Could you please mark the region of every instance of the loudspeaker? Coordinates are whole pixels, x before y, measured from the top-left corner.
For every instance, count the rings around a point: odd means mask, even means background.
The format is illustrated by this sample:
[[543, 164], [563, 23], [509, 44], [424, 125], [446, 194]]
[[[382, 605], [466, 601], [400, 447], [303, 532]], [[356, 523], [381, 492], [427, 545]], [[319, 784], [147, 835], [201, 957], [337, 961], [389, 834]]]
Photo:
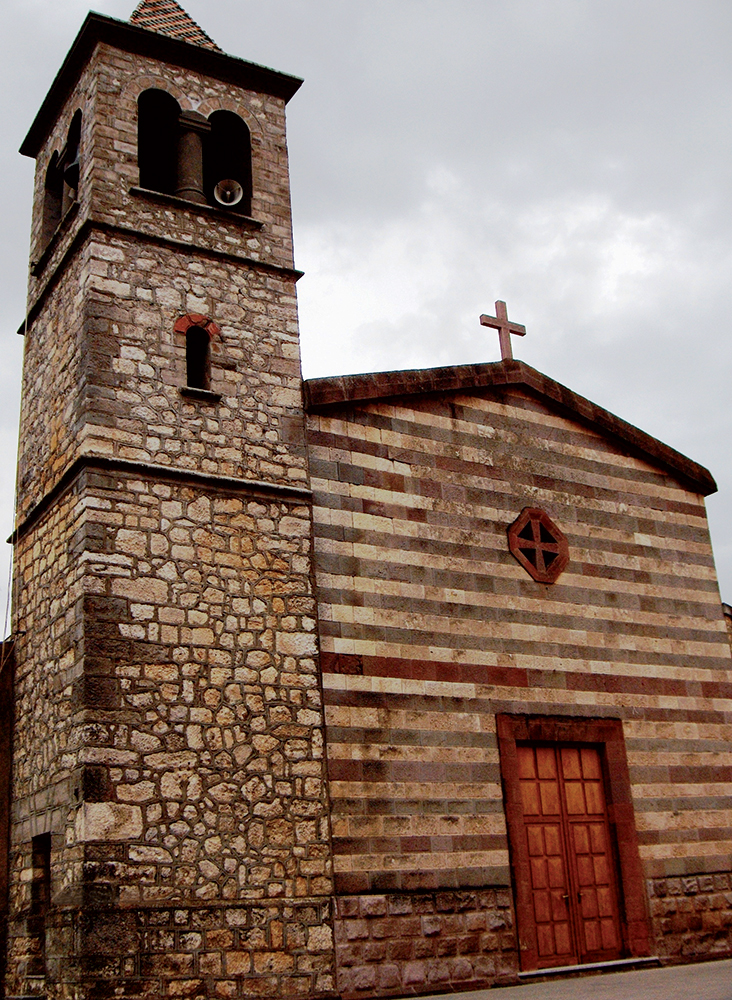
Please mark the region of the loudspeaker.
[[214, 187], [214, 197], [219, 204], [229, 207], [237, 204], [242, 200], [244, 192], [241, 184], [237, 181], [233, 179], [223, 179]]

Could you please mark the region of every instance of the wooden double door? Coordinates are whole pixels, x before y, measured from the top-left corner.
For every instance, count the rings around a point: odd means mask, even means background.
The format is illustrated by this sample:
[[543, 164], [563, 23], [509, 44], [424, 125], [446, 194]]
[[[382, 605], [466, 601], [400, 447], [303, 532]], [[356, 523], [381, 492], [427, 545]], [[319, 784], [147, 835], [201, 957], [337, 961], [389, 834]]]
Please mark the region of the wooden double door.
[[528, 858], [528, 873], [536, 937], [538, 968], [611, 960], [620, 957], [622, 951], [617, 870], [610, 835], [600, 749], [589, 745], [517, 743], [518, 775]]

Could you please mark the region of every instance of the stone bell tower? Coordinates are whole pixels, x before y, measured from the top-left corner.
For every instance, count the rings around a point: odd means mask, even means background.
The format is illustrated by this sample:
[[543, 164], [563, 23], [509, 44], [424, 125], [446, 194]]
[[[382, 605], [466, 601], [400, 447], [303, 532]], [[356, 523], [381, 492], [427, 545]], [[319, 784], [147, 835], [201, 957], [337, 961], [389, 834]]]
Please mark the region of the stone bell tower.
[[311, 509], [304, 436], [284, 108], [301, 81], [224, 54], [173, 0], [143, 0], [128, 23], [89, 14], [21, 149], [37, 160], [21, 427], [14, 622], [16, 673], [7, 994], [60, 997], [277, 997], [326, 995], [332, 991], [331, 864], [310, 546]]

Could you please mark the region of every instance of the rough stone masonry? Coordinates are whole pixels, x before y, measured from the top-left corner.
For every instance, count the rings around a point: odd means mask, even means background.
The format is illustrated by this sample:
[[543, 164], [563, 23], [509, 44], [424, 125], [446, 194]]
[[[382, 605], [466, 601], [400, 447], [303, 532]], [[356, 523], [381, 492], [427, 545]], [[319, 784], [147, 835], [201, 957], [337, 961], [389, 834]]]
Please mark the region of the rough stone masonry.
[[[198, 46], [91, 15], [23, 149], [38, 159], [32, 254], [34, 261], [26, 336], [16, 552], [15, 688], [17, 705], [10, 870], [8, 992], [64, 997], [196, 995], [319, 996], [333, 991], [332, 883], [311, 548], [311, 517], [299, 358], [283, 107], [300, 82], [210, 51], [201, 72]], [[159, 88], [202, 116], [221, 109], [240, 115], [251, 133], [253, 186], [252, 218], [140, 189], [137, 162], [137, 100], [149, 88]], [[47, 242], [48, 172], [79, 110], [81, 114], [80, 175], [75, 200]], [[193, 324], [211, 331], [211, 381], [207, 391], [186, 393], [186, 329]]]

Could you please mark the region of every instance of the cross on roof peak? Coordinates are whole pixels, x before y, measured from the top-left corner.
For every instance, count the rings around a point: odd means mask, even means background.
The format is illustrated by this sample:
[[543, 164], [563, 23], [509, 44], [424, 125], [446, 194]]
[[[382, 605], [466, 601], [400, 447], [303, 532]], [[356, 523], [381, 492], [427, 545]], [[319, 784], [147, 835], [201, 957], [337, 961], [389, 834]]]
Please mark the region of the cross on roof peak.
[[495, 302], [496, 316], [480, 315], [480, 325], [498, 329], [502, 360], [513, 360], [513, 355], [510, 336], [513, 334], [519, 336], [526, 336], [526, 326], [508, 321], [506, 303], [500, 300]]
[[178, 39], [217, 51], [221, 51], [218, 45], [213, 41], [175, 0], [142, 0], [129, 19], [134, 25], [171, 36]]

